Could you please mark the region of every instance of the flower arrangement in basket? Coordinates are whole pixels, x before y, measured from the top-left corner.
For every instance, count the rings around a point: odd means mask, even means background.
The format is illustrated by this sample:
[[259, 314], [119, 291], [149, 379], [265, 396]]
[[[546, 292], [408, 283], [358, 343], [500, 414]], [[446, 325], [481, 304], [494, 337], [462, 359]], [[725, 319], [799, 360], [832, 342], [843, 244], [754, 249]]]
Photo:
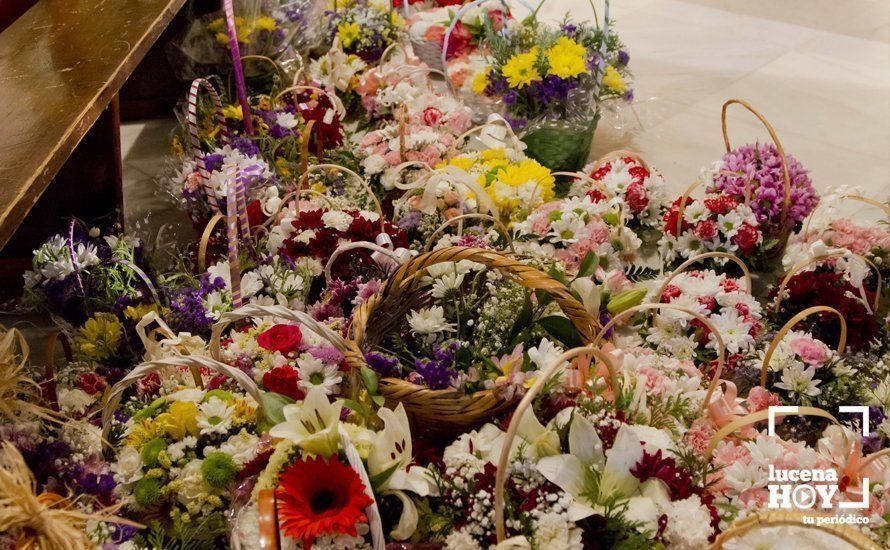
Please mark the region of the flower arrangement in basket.
[[[746, 102], [735, 98], [724, 103], [722, 111], [722, 127], [726, 152], [721, 162], [715, 164], [714, 169], [707, 173], [705, 179], [709, 181], [709, 192], [727, 195], [749, 205], [764, 236], [764, 247], [772, 257], [782, 253], [792, 232], [815, 209], [819, 199], [806, 170], [793, 156], [786, 154], [774, 130], [765, 117]], [[774, 143], [746, 145], [733, 149], [730, 144], [727, 126], [727, 110], [733, 104], [741, 105], [760, 120], [768, 131]]]
[[603, 24], [572, 23], [567, 18], [559, 29], [546, 28], [533, 16], [525, 20], [521, 26], [503, 34], [489, 33], [487, 38], [488, 52], [488, 71], [474, 78], [473, 88], [476, 93], [500, 100], [506, 107], [506, 116], [528, 147], [527, 154], [552, 170], [573, 172], [585, 166], [599, 116], [599, 104], [607, 99], [625, 97], [630, 93], [626, 80], [628, 58], [608, 19], [608, 2]]
[[[259, 424], [264, 418], [261, 393], [251, 379], [239, 370], [206, 357], [192, 355], [157, 359], [139, 365], [108, 392], [102, 416], [105, 437], [116, 449], [114, 469], [126, 507], [149, 523], [150, 529], [142, 535], [144, 543], [162, 547], [191, 539], [210, 545], [219, 543], [225, 535], [225, 513], [236, 489], [239, 476], [260, 453]], [[183, 385], [164, 392], [160, 386], [139, 391], [120, 405], [128, 386], [143, 384], [146, 376], [154, 374], [164, 377], [182, 370], [185, 365], [191, 370], [194, 385]], [[204, 372], [225, 375], [229, 381], [210, 390], [203, 388]]]
[[581, 172], [588, 177], [575, 177], [567, 196], [588, 196], [595, 202], [607, 200], [613, 197], [617, 200], [624, 217], [626, 226], [633, 231], [645, 246], [656, 243], [660, 235], [661, 220], [667, 208], [667, 191], [664, 178], [639, 155], [630, 151], [619, 150], [606, 154], [598, 160], [585, 166]]
[[[386, 282], [383, 288], [355, 310], [348, 334], [346, 358], [351, 367], [361, 373], [370, 396], [376, 400], [403, 404], [418, 430], [449, 433], [478, 424], [509, 409], [511, 402], [525, 391], [525, 385], [566, 342], [573, 343], [588, 339], [597, 323], [564, 285], [536, 269], [489, 250], [453, 247], [425, 254], [402, 265]], [[541, 296], [533, 302], [533, 292]]]
[[355, 54], [367, 64], [374, 65], [379, 61], [384, 51], [392, 44], [400, 41], [404, 33], [405, 19], [387, 4], [371, 2], [367, 0], [345, 0], [341, 2], [334, 2], [333, 9], [328, 12], [328, 27], [332, 42], [336, 40], [346, 55]]
[[393, 44], [384, 52], [379, 64], [366, 70], [360, 77], [359, 84], [356, 90], [361, 98], [361, 104], [369, 121], [376, 122], [395, 117], [402, 103], [406, 103], [420, 95], [432, 93], [434, 89], [430, 80], [433, 70], [425, 66], [420, 59], [409, 53], [402, 44]]
[[319, 389], [312, 389], [302, 401], [283, 408], [284, 421], [272, 428], [270, 434], [276, 441], [257, 470], [258, 476], [245, 482], [250, 495], [233, 510], [231, 539], [236, 548], [282, 548], [299, 541], [303, 548], [384, 548], [387, 540], [407, 540], [414, 534], [419, 519], [413, 498], [434, 495], [436, 488], [427, 470], [413, 463], [412, 438], [407, 416], [402, 406], [378, 411], [382, 429], [376, 431], [342, 417], [346, 410], [342, 401], [330, 402]]

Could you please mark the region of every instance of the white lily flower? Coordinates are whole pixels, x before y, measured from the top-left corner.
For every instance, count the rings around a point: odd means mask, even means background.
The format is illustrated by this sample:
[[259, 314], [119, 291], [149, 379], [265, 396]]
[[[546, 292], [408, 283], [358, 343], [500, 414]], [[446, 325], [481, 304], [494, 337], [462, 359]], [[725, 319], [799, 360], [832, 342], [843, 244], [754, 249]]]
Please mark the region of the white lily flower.
[[579, 294], [583, 305], [587, 312], [596, 318], [599, 318], [599, 313], [601, 302], [601, 295], [600, 288], [592, 278], [587, 277], [577, 279], [571, 283], [571, 288]]
[[278, 424], [270, 429], [269, 434], [273, 437], [291, 440], [308, 453], [326, 458], [338, 452], [340, 439], [338, 430], [342, 405], [340, 400], [330, 403], [323, 388], [313, 387], [306, 395], [305, 399], [301, 403], [286, 405], [282, 410], [285, 417], [285, 422]]

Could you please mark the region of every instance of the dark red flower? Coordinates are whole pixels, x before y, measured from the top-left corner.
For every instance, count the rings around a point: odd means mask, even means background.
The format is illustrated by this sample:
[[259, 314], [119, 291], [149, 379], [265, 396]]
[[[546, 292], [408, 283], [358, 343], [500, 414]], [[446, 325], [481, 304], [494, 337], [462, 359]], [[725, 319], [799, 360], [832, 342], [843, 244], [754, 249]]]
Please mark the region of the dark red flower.
[[472, 50], [472, 41], [473, 37], [470, 31], [462, 22], [458, 21], [455, 25], [449, 39], [446, 52], [446, 59], [450, 60], [454, 58], [470, 53]]
[[137, 394], [141, 397], [150, 397], [156, 395], [160, 388], [160, 378], [158, 374], [154, 372], [143, 376], [136, 382], [136, 386]]
[[290, 397], [296, 401], [302, 400], [305, 395], [298, 385], [299, 379], [299, 373], [290, 365], [283, 365], [272, 369], [263, 375], [263, 384], [266, 390]]
[[365, 493], [365, 487], [359, 475], [349, 466], [340, 462], [335, 455], [326, 460], [318, 456], [301, 460], [287, 466], [278, 478], [278, 487], [275, 492], [280, 529], [284, 535], [302, 542], [307, 549], [319, 535], [345, 534], [357, 537], [356, 523], [368, 521], [363, 509], [373, 504], [373, 500]]
[[639, 479], [641, 483], [653, 478], [661, 480], [667, 487], [671, 500], [683, 500], [695, 493], [695, 486], [691, 476], [687, 470], [677, 465], [676, 460], [672, 457], [663, 457], [661, 448], [653, 454], [644, 450], [642, 458], [629, 472]]
[[718, 231], [716, 222], [708, 218], [697, 223], [693, 230], [693, 233], [700, 238], [704, 240], [708, 240], [712, 239], [716, 236]]
[[707, 209], [716, 214], [721, 215], [725, 214], [736, 207], [739, 203], [733, 196], [722, 194], [708, 196], [704, 199], [704, 203]]
[[623, 160], [627, 163], [633, 165], [628, 171], [631, 176], [635, 182], [641, 183], [650, 176], [650, 172], [645, 168], [637, 164], [634, 160], [629, 157], [625, 157]]
[[[680, 198], [676, 199], [663, 217], [663, 228], [664, 232], [675, 237], [679, 236], [677, 229], [679, 217], [679, 205], [682, 198], [681, 196]], [[689, 224], [684, 219], [681, 223], [681, 231], [685, 231], [689, 228]], [[687, 206], [693, 202], [693, 199], [687, 198], [685, 205]]]
[[259, 200], [254, 200], [247, 204], [247, 216], [250, 227], [255, 227], [260, 225], [266, 221], [266, 217], [262, 210], [261, 204]]
[[75, 382], [77, 387], [89, 395], [94, 395], [104, 390], [107, 385], [105, 378], [93, 372], [81, 373], [77, 378]]
[[263, 348], [270, 351], [277, 351], [286, 354], [297, 350], [302, 340], [302, 335], [300, 329], [296, 325], [277, 324], [257, 336], [257, 343]]
[[667, 285], [662, 293], [661, 300], [662, 302], [669, 303], [675, 298], [679, 297], [682, 293], [681, 289], [677, 286], [672, 284]]
[[755, 252], [760, 236], [760, 232], [758, 228], [752, 225], [745, 223], [739, 229], [737, 234], [732, 238], [732, 242], [737, 245], [744, 254], [749, 255]]
[[643, 211], [647, 208], [649, 201], [645, 188], [641, 183], [634, 182], [628, 186], [625, 192], [625, 199], [629, 206], [633, 214], [637, 214]]

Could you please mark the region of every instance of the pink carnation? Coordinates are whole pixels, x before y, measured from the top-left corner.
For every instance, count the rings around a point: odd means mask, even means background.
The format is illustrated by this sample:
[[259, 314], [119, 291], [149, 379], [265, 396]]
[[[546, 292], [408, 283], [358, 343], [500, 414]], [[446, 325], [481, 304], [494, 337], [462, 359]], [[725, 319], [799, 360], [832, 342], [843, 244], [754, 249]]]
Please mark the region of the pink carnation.
[[828, 357], [827, 348], [825, 344], [810, 337], [801, 337], [795, 339], [790, 342], [790, 347], [796, 354], [800, 356], [803, 361], [809, 365], [813, 365], [817, 368], [823, 367]]
[[866, 256], [870, 255], [873, 249], [878, 248], [885, 250], [890, 250], [890, 232], [880, 227], [874, 226], [860, 226], [847, 219], [839, 219], [833, 221], [831, 226], [832, 232], [830, 239], [832, 245], [845, 248], [855, 253]]
[[754, 386], [749, 392], [747, 402], [748, 408], [750, 412], [756, 412], [767, 409], [770, 406], [779, 406], [781, 403], [778, 396], [759, 386]]
[[713, 434], [713, 430], [708, 420], [704, 418], [697, 418], [684, 436], [684, 442], [692, 448], [696, 454], [704, 456]]
[[539, 236], [543, 236], [549, 233], [551, 225], [550, 214], [560, 209], [562, 205], [562, 201], [552, 201], [539, 206], [532, 215], [532, 219], [531, 230]]

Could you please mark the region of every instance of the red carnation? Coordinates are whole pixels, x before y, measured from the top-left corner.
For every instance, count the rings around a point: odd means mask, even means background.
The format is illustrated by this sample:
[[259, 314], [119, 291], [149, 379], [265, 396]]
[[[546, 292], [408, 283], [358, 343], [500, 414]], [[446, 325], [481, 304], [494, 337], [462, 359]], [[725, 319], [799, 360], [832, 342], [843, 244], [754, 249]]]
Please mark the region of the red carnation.
[[727, 195], [719, 194], [721, 195], [713, 195], [704, 199], [704, 203], [707, 209], [718, 215], [722, 215], [725, 214], [736, 207], [739, 204], [734, 197]]
[[697, 223], [693, 231], [695, 235], [704, 240], [708, 240], [712, 239], [717, 235], [718, 231], [716, 222], [708, 218]]
[[[737, 279], [725, 278], [720, 284], [725, 292], [734, 292], [740, 289]], [[742, 305], [741, 303], [737, 305]]]
[[760, 233], [757, 227], [749, 224], [745, 223], [739, 229], [737, 234], [732, 239], [733, 243], [739, 246], [743, 253], [747, 255], [754, 253], [758, 242], [760, 238]]
[[423, 122], [428, 126], [432, 126], [438, 124], [442, 118], [443, 114], [439, 109], [435, 107], [429, 106], [423, 110], [422, 115]]
[[254, 227], [261, 225], [265, 221], [266, 217], [262, 210], [261, 205], [259, 200], [254, 200], [247, 204], [247, 214], [249, 226]]
[[136, 381], [136, 386], [137, 394], [142, 397], [154, 396], [160, 388], [160, 378], [158, 373], [154, 372], [143, 376]]
[[681, 289], [677, 285], [669, 284], [664, 290], [661, 297], [661, 301], [669, 303], [675, 298], [679, 297], [682, 293]]
[[305, 394], [298, 386], [299, 377], [298, 373], [291, 365], [285, 365], [274, 368], [263, 375], [263, 384], [266, 390], [290, 397], [296, 401], [304, 399]]
[[610, 173], [611, 169], [611, 163], [606, 163], [597, 170], [590, 174], [591, 178], [598, 181], [602, 180], [606, 175]]
[[637, 214], [643, 211], [647, 208], [649, 201], [645, 188], [641, 183], [633, 182], [627, 188], [625, 194], [625, 199], [631, 209], [632, 213]]
[[94, 395], [102, 391], [107, 385], [105, 378], [92, 372], [79, 374], [76, 379], [76, 386], [89, 395]]
[[587, 191], [586, 195], [590, 198], [593, 203], [598, 202], [603, 200], [607, 197], [599, 188], [593, 187]]
[[[632, 178], [637, 182], [641, 183], [650, 176], [650, 172], [642, 166], [632, 166], [628, 171]], [[628, 157], [623, 160], [628, 163], [633, 163], [634, 161]]]
[[[679, 237], [677, 229], [679, 217], [679, 207], [682, 197], [675, 200], [668, 211], [664, 214], [663, 218], [664, 232], [674, 237]], [[684, 231], [690, 226], [684, 219], [681, 223], [681, 231]], [[688, 197], [685, 203], [686, 207], [694, 200]]]
[[266, 350], [273, 351], [277, 351], [286, 354], [290, 352], [297, 351], [302, 339], [300, 328], [294, 325], [278, 324], [260, 334], [257, 338], [257, 343]]

